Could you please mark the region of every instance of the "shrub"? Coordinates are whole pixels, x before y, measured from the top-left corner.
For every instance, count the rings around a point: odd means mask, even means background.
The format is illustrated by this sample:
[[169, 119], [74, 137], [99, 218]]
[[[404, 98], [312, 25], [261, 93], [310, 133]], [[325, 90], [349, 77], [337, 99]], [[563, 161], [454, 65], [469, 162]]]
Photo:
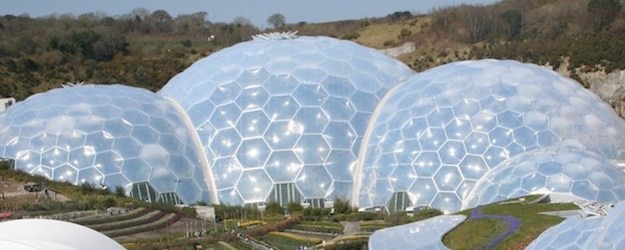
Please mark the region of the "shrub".
[[294, 202], [289, 202], [287, 206], [288, 211], [292, 213], [296, 212], [300, 212], [304, 209], [301, 205], [301, 204]]
[[395, 40], [388, 40], [386, 41], [382, 44], [386, 47], [391, 47], [396, 45], [396, 44]]

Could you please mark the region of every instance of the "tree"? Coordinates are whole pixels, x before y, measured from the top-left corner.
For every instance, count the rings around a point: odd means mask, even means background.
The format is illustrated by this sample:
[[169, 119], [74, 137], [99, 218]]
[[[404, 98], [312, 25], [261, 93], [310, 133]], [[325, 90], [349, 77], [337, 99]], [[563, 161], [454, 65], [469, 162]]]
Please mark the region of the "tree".
[[269, 24], [273, 26], [275, 28], [273, 29], [278, 29], [282, 28], [286, 25], [285, 21], [285, 17], [281, 14], [279, 12], [268, 17], [267, 22]]
[[590, 15], [592, 24], [594, 28], [598, 30], [602, 29], [612, 23], [615, 19], [620, 11], [621, 11], [622, 5], [619, 0], [591, 0], [587, 6], [587, 10]]
[[523, 18], [521, 12], [517, 10], [507, 10], [501, 14], [501, 18], [503, 19], [505, 33], [507, 34], [508, 38], [513, 39], [517, 37], [520, 33], [522, 29], [523, 22]]
[[153, 25], [156, 30], [160, 32], [166, 33], [172, 30], [172, 27], [173, 21], [170, 15], [164, 10], [155, 10], [148, 18], [149, 22]]
[[234, 19], [233, 24], [237, 25], [238, 26], [251, 26], [252, 24], [250, 20], [244, 17], [240, 16]]

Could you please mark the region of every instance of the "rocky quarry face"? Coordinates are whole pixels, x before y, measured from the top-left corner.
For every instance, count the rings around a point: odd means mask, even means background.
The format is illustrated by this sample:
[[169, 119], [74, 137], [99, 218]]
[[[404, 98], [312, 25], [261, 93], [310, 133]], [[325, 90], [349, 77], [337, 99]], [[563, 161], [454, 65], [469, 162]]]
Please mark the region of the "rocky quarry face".
[[589, 89], [598, 95], [603, 100], [612, 106], [621, 117], [625, 117], [625, 70], [620, 70], [607, 74], [604, 72], [592, 72], [579, 74], [582, 80], [590, 84], [590, 88]]

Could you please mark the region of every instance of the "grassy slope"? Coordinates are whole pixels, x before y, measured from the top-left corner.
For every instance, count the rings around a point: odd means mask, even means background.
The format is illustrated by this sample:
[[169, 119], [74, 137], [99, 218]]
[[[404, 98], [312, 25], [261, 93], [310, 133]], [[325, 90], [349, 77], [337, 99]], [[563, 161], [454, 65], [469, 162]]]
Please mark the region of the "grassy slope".
[[[481, 209], [481, 213], [486, 214], [510, 215], [516, 217], [521, 220], [521, 226], [515, 233], [499, 245], [497, 249], [523, 249], [544, 231], [564, 220], [563, 218], [539, 214], [540, 212], [564, 210], [578, 209], [577, 206], [571, 203], [553, 204], [545, 203], [534, 204], [522, 203], [513, 203], [511, 204], [493, 204], [485, 206]], [[444, 245], [452, 249], [473, 249], [483, 247], [497, 234], [505, 230], [508, 224], [502, 221], [479, 220], [473, 221], [467, 220], [451, 231], [443, 238]], [[466, 210], [459, 213], [460, 214], [468, 215], [470, 211]], [[532, 200], [530, 198], [525, 200]]]

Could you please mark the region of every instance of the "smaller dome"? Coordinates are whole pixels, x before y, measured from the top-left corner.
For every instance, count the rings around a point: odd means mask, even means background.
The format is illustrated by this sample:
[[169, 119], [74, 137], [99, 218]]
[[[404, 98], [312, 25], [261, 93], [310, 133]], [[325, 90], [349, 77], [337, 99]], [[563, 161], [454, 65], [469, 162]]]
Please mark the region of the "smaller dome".
[[521, 154], [507, 160], [497, 167], [491, 170], [479, 180], [474, 188], [467, 197], [463, 205], [464, 209], [475, 207], [481, 205], [537, 193], [551, 194], [552, 200], [583, 200], [605, 202], [616, 202], [625, 199], [625, 173], [612, 163], [598, 154], [581, 149], [575, 141], [565, 141], [563, 146], [557, 147], [548, 147]]
[[588, 237], [586, 243], [582, 249], [625, 249], [625, 223], [622, 222], [625, 221], [625, 202], [621, 202], [607, 211], [607, 214], [598, 230]]
[[123, 250], [125, 248], [115, 241], [105, 235], [90, 228], [77, 224], [64, 221], [43, 219], [20, 219], [0, 223], [0, 249], [82, 249], [105, 250]]
[[15, 168], [28, 173], [78, 185], [85, 183], [114, 189], [121, 185], [130, 195], [153, 201], [193, 204], [199, 201], [209, 201], [208, 189], [203, 170], [203, 155], [196, 143], [197, 137], [185, 115], [174, 102], [145, 89], [119, 85], [98, 85], [86, 84], [56, 89], [34, 95], [10, 107], [0, 115], [0, 157], [15, 160]]
[[559, 224], [550, 228], [544, 232], [526, 248], [527, 250], [546, 249], [585, 249], [583, 248], [590, 235], [597, 231], [602, 224], [604, 217], [600, 216], [583, 218], [579, 217], [571, 217]]

